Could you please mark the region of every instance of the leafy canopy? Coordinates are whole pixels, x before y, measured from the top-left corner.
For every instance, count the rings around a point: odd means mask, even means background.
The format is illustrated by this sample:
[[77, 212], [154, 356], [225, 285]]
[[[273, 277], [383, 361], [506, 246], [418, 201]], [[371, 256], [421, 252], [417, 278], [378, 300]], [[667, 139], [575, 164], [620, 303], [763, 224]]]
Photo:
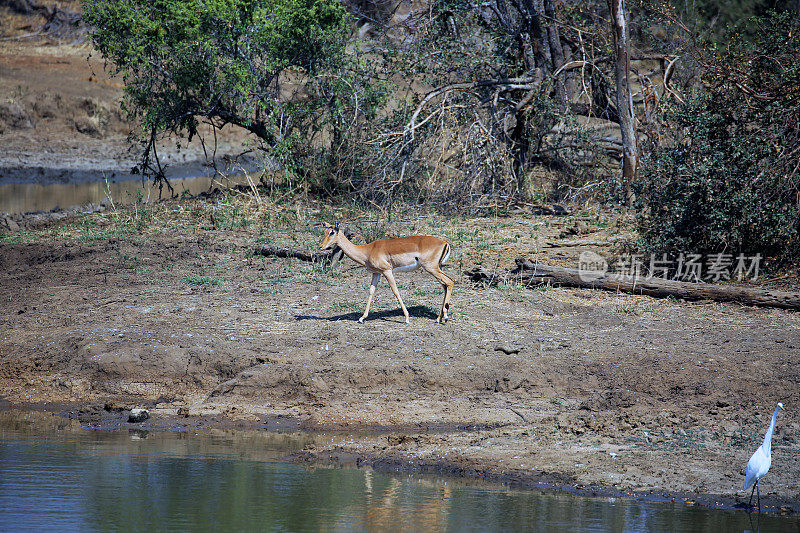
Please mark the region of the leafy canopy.
[[153, 134], [164, 131], [196, 133], [198, 117], [205, 117], [222, 124], [231, 123], [246, 128], [269, 143], [275, 143], [299, 126], [301, 121], [325, 102], [315, 94], [314, 77], [335, 71], [344, 60], [349, 30], [345, 8], [338, 0], [84, 0], [85, 20], [94, 27], [92, 38], [95, 46], [123, 78], [125, 89], [125, 109], [134, 117], [140, 120], [144, 131]]

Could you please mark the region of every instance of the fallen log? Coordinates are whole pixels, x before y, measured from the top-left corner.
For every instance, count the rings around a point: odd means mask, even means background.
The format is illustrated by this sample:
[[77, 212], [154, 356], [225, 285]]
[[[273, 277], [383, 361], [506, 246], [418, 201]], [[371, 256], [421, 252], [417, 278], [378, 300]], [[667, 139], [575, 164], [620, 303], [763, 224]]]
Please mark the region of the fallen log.
[[612, 242], [607, 241], [603, 242], [588, 238], [583, 239], [554, 241], [547, 241], [543, 247], [551, 248], [568, 247], [586, 247], [591, 246], [600, 247], [611, 246]]
[[710, 300], [724, 302], [733, 302], [747, 305], [788, 309], [800, 309], [800, 293], [752, 287], [744, 287], [698, 282], [686, 282], [650, 277], [637, 277], [605, 272], [589, 272], [537, 263], [524, 259], [516, 259], [517, 268], [510, 270], [490, 270], [480, 267], [464, 273], [473, 280], [489, 284], [504, 283], [519, 283], [527, 285], [547, 284], [557, 286], [588, 288], [625, 292], [663, 298], [670, 296], [687, 300]]
[[296, 258], [305, 261], [316, 263], [329, 262], [334, 263], [340, 260], [343, 256], [343, 252], [338, 246], [333, 249], [328, 251], [311, 253], [301, 250], [297, 250], [289, 248], [271, 247], [261, 247], [253, 249], [252, 254], [267, 257]]
[[17, 13], [25, 15], [39, 14], [47, 20], [38, 30], [57, 39], [73, 38], [77, 42], [85, 40], [89, 28], [83, 23], [82, 14], [68, 9], [62, 9], [57, 4], [45, 5], [35, 0], [0, 0], [0, 7], [4, 6]]

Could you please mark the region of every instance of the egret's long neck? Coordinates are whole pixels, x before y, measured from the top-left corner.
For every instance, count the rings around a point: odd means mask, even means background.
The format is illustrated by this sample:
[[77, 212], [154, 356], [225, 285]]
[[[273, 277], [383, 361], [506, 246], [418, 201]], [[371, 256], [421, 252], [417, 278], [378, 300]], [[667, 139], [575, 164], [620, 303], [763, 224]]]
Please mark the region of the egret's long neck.
[[339, 240], [338, 238], [337, 244], [348, 257], [361, 265], [365, 265], [368, 255], [364, 246], [358, 246], [354, 244], [343, 234]]
[[776, 423], [777, 416], [779, 409], [777, 406], [772, 416], [770, 425], [765, 435], [764, 441], [762, 447], [767, 455], [771, 455], [771, 442]]

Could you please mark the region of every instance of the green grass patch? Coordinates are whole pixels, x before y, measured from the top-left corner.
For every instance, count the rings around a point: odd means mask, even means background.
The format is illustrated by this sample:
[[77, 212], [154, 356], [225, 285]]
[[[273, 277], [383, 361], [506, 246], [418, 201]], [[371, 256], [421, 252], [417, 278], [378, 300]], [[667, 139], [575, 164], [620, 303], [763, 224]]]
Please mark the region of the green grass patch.
[[190, 274], [185, 276], [184, 276], [183, 280], [188, 284], [196, 286], [202, 286], [206, 285], [211, 286], [221, 286], [223, 283], [223, 279], [213, 278], [209, 276], [202, 276], [195, 274]]
[[[358, 313], [362, 313], [365, 308], [366, 302], [362, 303], [350, 302], [335, 302], [328, 307], [327, 310], [335, 312]], [[375, 306], [373, 306], [373, 311], [375, 310]]]

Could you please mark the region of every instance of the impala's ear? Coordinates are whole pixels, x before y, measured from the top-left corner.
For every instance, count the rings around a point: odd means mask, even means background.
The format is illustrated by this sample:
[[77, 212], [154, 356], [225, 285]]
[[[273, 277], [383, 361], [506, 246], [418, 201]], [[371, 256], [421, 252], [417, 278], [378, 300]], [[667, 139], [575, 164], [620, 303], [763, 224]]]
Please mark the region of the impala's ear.
[[337, 222], [334, 226], [335, 231], [338, 232], [340, 231], [340, 222]]

